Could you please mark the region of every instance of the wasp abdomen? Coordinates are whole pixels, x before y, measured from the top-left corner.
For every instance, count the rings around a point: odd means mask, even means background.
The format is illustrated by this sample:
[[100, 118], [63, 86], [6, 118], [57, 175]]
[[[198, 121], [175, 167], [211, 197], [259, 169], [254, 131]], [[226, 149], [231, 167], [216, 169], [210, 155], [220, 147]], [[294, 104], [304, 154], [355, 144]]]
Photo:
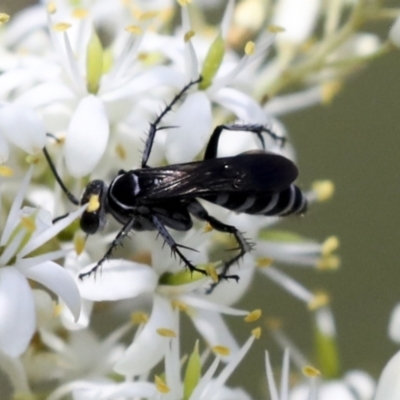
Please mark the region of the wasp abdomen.
[[256, 194], [230, 193], [226, 192], [216, 195], [202, 196], [203, 199], [233, 211], [250, 214], [273, 216], [284, 216], [294, 214], [303, 214], [307, 209], [307, 201], [304, 195], [298, 187], [292, 184], [287, 188], [282, 191], [264, 194]]

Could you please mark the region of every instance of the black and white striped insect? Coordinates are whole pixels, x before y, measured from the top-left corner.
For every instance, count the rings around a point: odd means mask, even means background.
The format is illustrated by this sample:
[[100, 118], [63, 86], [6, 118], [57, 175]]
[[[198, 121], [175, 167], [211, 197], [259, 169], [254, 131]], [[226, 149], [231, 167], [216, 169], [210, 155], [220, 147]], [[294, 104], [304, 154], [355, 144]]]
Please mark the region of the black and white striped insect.
[[264, 148], [263, 132], [269, 135], [275, 140], [284, 141], [268, 128], [262, 125], [220, 125], [215, 128], [207, 145], [203, 160], [154, 168], [147, 165], [156, 133], [160, 130], [168, 128], [159, 126], [162, 119], [192, 86], [199, 83], [200, 79], [186, 85], [165, 108], [150, 126], [140, 169], [125, 171], [121, 170], [108, 186], [103, 180], [94, 180], [87, 185], [80, 202], [73, 196], [65, 186], [57, 173], [46, 149], [44, 152], [56, 179], [72, 203], [77, 204], [94, 203], [81, 215], [80, 226], [86, 234], [94, 234], [104, 226], [107, 214], [111, 214], [122, 226], [108, 250], [93, 269], [79, 276], [82, 278], [95, 272], [105, 260], [109, 259], [113, 251], [132, 230], [157, 230], [171, 250], [191, 272], [196, 271], [206, 274], [204, 270], [193, 265], [179, 249], [186, 247], [175, 242], [167, 228], [171, 228], [178, 231], [188, 231], [193, 227], [192, 216], [200, 220], [208, 222], [213, 229], [233, 235], [238, 245], [237, 254], [225, 262], [219, 275], [220, 279], [239, 278], [235, 275], [228, 275], [229, 267], [251, 250], [252, 246], [235, 226], [227, 225], [210, 215], [197, 199], [202, 199], [230, 210], [253, 215], [276, 216], [305, 213], [307, 206], [306, 198], [299, 188], [293, 184], [298, 174], [297, 168], [293, 162], [283, 156], [261, 150], [250, 151], [231, 157], [217, 158], [218, 143], [222, 131], [249, 131], [258, 136]]

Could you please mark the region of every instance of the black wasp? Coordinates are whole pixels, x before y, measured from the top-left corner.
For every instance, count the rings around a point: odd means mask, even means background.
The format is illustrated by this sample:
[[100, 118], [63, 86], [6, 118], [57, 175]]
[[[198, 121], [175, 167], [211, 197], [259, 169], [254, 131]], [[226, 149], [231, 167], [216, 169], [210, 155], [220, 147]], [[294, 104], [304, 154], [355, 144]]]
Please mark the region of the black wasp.
[[200, 82], [201, 78], [187, 84], [165, 108], [150, 126], [144, 150], [140, 169], [125, 171], [121, 170], [109, 185], [100, 180], [93, 180], [87, 185], [80, 202], [71, 194], [62, 182], [46, 149], [44, 153], [57, 181], [72, 203], [76, 205], [85, 204], [94, 198], [96, 206], [89, 207], [81, 216], [80, 225], [85, 234], [94, 234], [105, 225], [106, 214], [110, 214], [123, 226], [105, 254], [91, 271], [81, 274], [82, 278], [95, 272], [131, 230], [157, 230], [168, 245], [190, 271], [206, 272], [192, 264], [181, 251], [185, 246], [177, 244], [166, 227], [185, 232], [193, 227], [192, 216], [200, 220], [208, 222], [213, 229], [233, 235], [238, 245], [238, 254], [225, 262], [219, 277], [238, 279], [237, 275], [227, 275], [230, 266], [251, 250], [252, 246], [234, 226], [228, 225], [210, 215], [197, 199], [202, 199], [233, 211], [255, 215], [280, 216], [305, 213], [307, 206], [305, 195], [293, 183], [299, 173], [293, 162], [280, 155], [260, 150], [245, 152], [233, 157], [217, 158], [218, 142], [222, 131], [248, 131], [256, 134], [264, 147], [263, 133], [267, 133], [275, 140], [284, 141], [264, 125], [220, 125], [215, 128], [207, 145], [203, 161], [199, 161], [153, 168], [147, 165], [157, 130], [169, 128], [159, 126], [162, 119], [192, 86]]

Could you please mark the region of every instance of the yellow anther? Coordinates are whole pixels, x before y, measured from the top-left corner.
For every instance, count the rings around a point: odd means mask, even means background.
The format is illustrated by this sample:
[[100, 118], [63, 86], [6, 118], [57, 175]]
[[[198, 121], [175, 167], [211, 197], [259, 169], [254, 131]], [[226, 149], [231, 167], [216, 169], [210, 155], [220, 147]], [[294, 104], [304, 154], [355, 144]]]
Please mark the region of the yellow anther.
[[276, 330], [281, 329], [281, 328], [283, 324], [281, 319], [277, 318], [274, 318], [270, 317], [272, 318], [267, 318], [265, 321], [265, 325], [268, 329], [272, 330]]
[[7, 177], [9, 177], [13, 175], [13, 170], [9, 167], [5, 165], [0, 165], [0, 176]]
[[143, 33], [142, 28], [136, 25], [131, 25], [129, 26], [128, 26], [124, 29], [128, 32], [137, 35], [141, 35]]
[[64, 23], [60, 22], [62, 23], [58, 23], [54, 25], [53, 26], [53, 30], [59, 32], [63, 32], [69, 29], [72, 25], [69, 23]]
[[268, 267], [273, 264], [273, 259], [266, 257], [261, 257], [256, 260], [256, 266], [260, 268], [263, 268]]
[[85, 238], [78, 230], [74, 236], [73, 241], [75, 251], [79, 256], [84, 251], [86, 240], [85, 242]]
[[167, 385], [159, 376], [155, 375], [155, 379], [154, 380], [157, 390], [161, 393], [165, 394], [170, 392], [170, 388]]
[[262, 314], [262, 310], [260, 309], [256, 309], [249, 313], [244, 319], [245, 322], [252, 322], [256, 321], [260, 318]]
[[54, 317], [56, 317], [60, 316], [63, 308], [61, 304], [57, 303], [54, 303], [53, 314]]
[[328, 294], [324, 292], [318, 292], [320, 293], [316, 293], [312, 300], [308, 303], [308, 308], [310, 311], [314, 311], [329, 304], [330, 300]]
[[144, 324], [148, 322], [149, 316], [147, 313], [143, 312], [134, 312], [136, 313], [132, 313], [130, 318], [133, 324], [137, 325]]
[[164, 337], [173, 338], [177, 337], [177, 334], [172, 330], [168, 328], [158, 328], [156, 331], [159, 335]]
[[34, 232], [36, 228], [36, 225], [34, 217], [30, 216], [31, 217], [22, 217], [21, 220], [21, 225], [29, 232]]
[[321, 374], [321, 372], [313, 366], [307, 365], [302, 368], [302, 371], [305, 376], [310, 378], [314, 378], [320, 376]]
[[57, 7], [55, 2], [52, 1], [47, 4], [47, 11], [49, 14], [53, 14], [57, 11]]
[[329, 236], [324, 242], [322, 246], [322, 254], [323, 256], [327, 256], [329, 255], [336, 250], [339, 246], [339, 241], [337, 237], [335, 236]]
[[191, 30], [187, 32], [186, 32], [184, 36], [184, 41], [185, 43], [189, 41], [192, 37], [194, 37], [196, 33], [194, 32], [196, 31]]
[[130, 258], [131, 260], [139, 263], [144, 264], [151, 266], [152, 264], [152, 260], [151, 253], [148, 251], [141, 251], [143, 252], [136, 253], [132, 256]]
[[87, 208], [87, 212], [93, 212], [97, 211], [100, 207], [100, 204], [99, 195], [91, 195], [90, 199], [89, 200]]
[[323, 104], [330, 104], [332, 101], [337, 95], [341, 90], [344, 84], [340, 81], [330, 81], [332, 82], [325, 83], [322, 87], [322, 100]]
[[207, 275], [211, 277], [211, 278], [214, 282], [218, 282], [219, 280], [218, 274], [214, 266], [215, 265], [210, 265], [207, 265], [205, 269], [207, 273]]
[[191, 0], [177, 0], [179, 4], [179, 5], [184, 6], [186, 6], [190, 4], [191, 2]]
[[285, 30], [284, 28], [276, 25], [269, 25], [267, 28], [268, 31], [272, 33], [277, 33], [284, 32]]
[[245, 46], [244, 51], [246, 55], [253, 55], [255, 51], [255, 43], [252, 41], [248, 41]]
[[328, 180], [322, 180], [318, 181], [315, 181], [312, 186], [312, 190], [316, 193], [317, 198], [319, 202], [325, 201], [331, 198], [333, 195], [335, 189], [334, 184], [332, 181]]
[[158, 12], [156, 11], [149, 11], [147, 12], [142, 12], [138, 18], [139, 20], [144, 21], [155, 18], [158, 14]]
[[330, 256], [323, 257], [317, 262], [317, 266], [316, 266], [318, 270], [326, 271], [327, 270], [337, 270], [340, 266], [341, 261], [339, 256], [333, 255], [328, 255]]
[[39, 157], [36, 155], [28, 155], [27, 157], [26, 155], [25, 161], [29, 164], [37, 164], [39, 161]]
[[122, 144], [117, 144], [115, 148], [115, 150], [118, 156], [121, 160], [125, 160], [126, 158], [126, 151]]
[[83, 19], [87, 17], [89, 13], [89, 11], [87, 9], [83, 8], [77, 8], [73, 10], [72, 15], [74, 18], [79, 19]]
[[225, 346], [222, 346], [219, 345], [212, 347], [212, 351], [216, 354], [222, 356], [229, 356], [231, 352], [229, 348]]
[[188, 310], [188, 305], [185, 303], [181, 301], [177, 300], [174, 300], [170, 303], [172, 303], [172, 306], [180, 311], [185, 312]]
[[204, 226], [204, 232], [207, 233], [212, 231], [213, 229], [210, 223], [207, 222]]
[[261, 331], [261, 327], [256, 327], [258, 328], [253, 329], [251, 332], [253, 336], [257, 339], [259, 339], [261, 335], [262, 329]]
[[5, 13], [0, 13], [0, 24], [4, 24], [8, 22], [10, 18], [11, 17], [7, 14]]

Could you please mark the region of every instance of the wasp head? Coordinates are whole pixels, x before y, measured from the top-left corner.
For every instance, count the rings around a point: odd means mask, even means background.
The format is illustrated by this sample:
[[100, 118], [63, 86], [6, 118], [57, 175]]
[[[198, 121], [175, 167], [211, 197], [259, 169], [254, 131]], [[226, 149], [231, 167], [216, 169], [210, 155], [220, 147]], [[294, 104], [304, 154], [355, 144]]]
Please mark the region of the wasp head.
[[106, 207], [107, 185], [102, 180], [95, 180], [90, 182], [86, 187], [81, 199], [80, 204], [87, 204], [87, 209], [83, 213], [80, 220], [80, 226], [83, 231], [88, 234], [94, 234], [105, 225], [106, 219]]

